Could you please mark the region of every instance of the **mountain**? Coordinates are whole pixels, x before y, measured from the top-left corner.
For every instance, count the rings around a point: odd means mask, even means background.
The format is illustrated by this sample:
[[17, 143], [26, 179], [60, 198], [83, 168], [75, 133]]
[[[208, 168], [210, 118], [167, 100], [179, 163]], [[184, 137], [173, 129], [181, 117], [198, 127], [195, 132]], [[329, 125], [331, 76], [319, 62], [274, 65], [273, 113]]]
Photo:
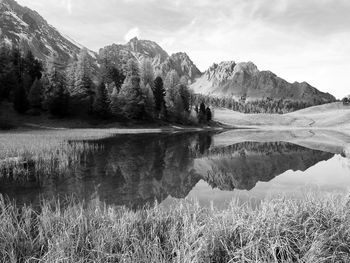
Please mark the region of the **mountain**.
[[200, 77], [190, 86], [197, 93], [219, 97], [231, 97], [238, 100], [244, 97], [248, 100], [246, 101], [270, 98], [277, 99], [287, 99], [308, 102], [313, 104], [331, 102], [335, 101], [335, 97], [327, 93], [323, 93], [305, 82], [299, 83], [298, 82], [290, 83], [279, 77], [270, 71], [259, 71], [256, 65], [251, 62], [245, 62], [236, 64], [234, 61], [226, 61], [218, 64], [214, 64]]
[[193, 81], [202, 74], [186, 53], [176, 53], [169, 56], [167, 52], [162, 49], [157, 43], [147, 40], [140, 40], [135, 37], [126, 44], [125, 45], [119, 44], [114, 44], [105, 47], [99, 50], [99, 55], [101, 59], [106, 58], [114, 64], [121, 68], [125, 69], [128, 59], [135, 59], [141, 63], [144, 59], [150, 59], [154, 67], [155, 71], [163, 76], [165, 76], [169, 71], [174, 70], [181, 76], [184, 76]]
[[45, 19], [36, 12], [26, 7], [23, 7], [13, 0], [0, 0], [0, 42], [3, 42], [11, 44], [15, 43], [21, 45], [21, 48], [30, 49], [37, 58], [45, 60], [52, 52], [56, 53], [61, 61], [67, 62], [70, 58], [79, 53], [81, 46], [74, 43], [55, 29], [53, 26], [49, 25]]
[[[231, 97], [237, 99], [244, 97], [248, 100], [253, 100], [270, 98], [275, 99], [287, 99], [315, 104], [332, 102], [336, 99], [330, 94], [321, 92], [307, 83], [290, 83], [280, 78], [270, 71], [261, 71], [251, 62], [237, 64], [231, 61], [214, 64], [202, 74], [186, 53], [181, 52], [170, 55], [155, 42], [147, 40], [140, 40], [135, 37], [125, 44], [113, 44], [100, 49], [98, 55], [91, 51], [88, 52], [93, 58], [95, 71], [97, 72], [97, 61], [106, 58], [124, 71], [128, 60], [132, 58], [141, 62], [145, 59], [150, 59], [157, 74], [165, 77], [169, 71], [174, 70], [178, 73], [180, 77], [185, 76], [192, 83], [191, 88], [197, 93], [219, 97]], [[32, 50], [35, 56], [43, 60], [55, 52], [65, 65], [80, 52], [82, 46], [62, 34], [46, 22], [46, 20], [35, 11], [17, 4], [15, 0], [0, 0], [0, 42], [19, 44], [22, 48]]]

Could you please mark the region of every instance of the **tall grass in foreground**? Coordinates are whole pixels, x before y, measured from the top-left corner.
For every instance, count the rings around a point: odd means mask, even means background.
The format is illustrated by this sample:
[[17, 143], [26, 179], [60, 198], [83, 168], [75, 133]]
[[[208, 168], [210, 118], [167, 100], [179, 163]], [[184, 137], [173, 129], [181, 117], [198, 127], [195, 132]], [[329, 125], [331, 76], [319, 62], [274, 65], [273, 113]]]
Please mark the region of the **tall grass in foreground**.
[[248, 205], [239, 206], [233, 201], [227, 210], [219, 211], [212, 208], [204, 208], [193, 202], [183, 201], [168, 209], [158, 206], [137, 211], [131, 211], [124, 208], [112, 208], [97, 202], [94, 204], [72, 203], [63, 209], [58, 204], [44, 203], [40, 212], [36, 212], [30, 207], [19, 208], [0, 199], [0, 262], [350, 262], [350, 198], [343, 196], [321, 196], [317, 194], [306, 195], [303, 200], [289, 200], [281, 198], [274, 198], [264, 201], [259, 208], [253, 208]]

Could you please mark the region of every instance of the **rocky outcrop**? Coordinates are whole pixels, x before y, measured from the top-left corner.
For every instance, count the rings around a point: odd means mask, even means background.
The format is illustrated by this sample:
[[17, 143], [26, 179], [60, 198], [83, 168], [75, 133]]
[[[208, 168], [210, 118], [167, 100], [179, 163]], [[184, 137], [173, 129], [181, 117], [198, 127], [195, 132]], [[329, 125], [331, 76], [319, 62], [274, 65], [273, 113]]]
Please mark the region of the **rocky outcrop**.
[[186, 53], [182, 52], [178, 52], [178, 53], [173, 54], [169, 57], [167, 59], [161, 66], [161, 70], [163, 74], [164, 75], [171, 70], [175, 70], [178, 74], [180, 76], [184, 76], [186, 77], [192, 82], [197, 78], [201, 76], [201, 73]]
[[286, 99], [298, 101], [308, 102], [312, 104], [326, 103], [335, 101], [335, 97], [327, 93], [321, 92], [307, 83], [306, 82], [298, 83], [299, 82], [290, 83], [279, 77], [270, 71], [259, 71], [256, 65], [251, 62], [245, 62], [236, 64], [234, 61], [226, 61], [219, 64], [214, 64], [199, 78], [190, 87], [197, 93], [219, 97], [230, 97], [238, 100], [242, 98], [246, 98], [246, 100], [275, 99]]
[[141, 63], [145, 59], [151, 60], [156, 73], [164, 77], [169, 71], [174, 70], [178, 73], [180, 77], [184, 76], [192, 81], [201, 75], [201, 73], [186, 53], [176, 53], [170, 56], [155, 42], [147, 40], [140, 40], [135, 37], [126, 44], [125, 45], [119, 44], [113, 44], [100, 49], [99, 53], [100, 59], [107, 58], [111, 62], [120, 68], [126, 70], [126, 64], [129, 59], [135, 59]]

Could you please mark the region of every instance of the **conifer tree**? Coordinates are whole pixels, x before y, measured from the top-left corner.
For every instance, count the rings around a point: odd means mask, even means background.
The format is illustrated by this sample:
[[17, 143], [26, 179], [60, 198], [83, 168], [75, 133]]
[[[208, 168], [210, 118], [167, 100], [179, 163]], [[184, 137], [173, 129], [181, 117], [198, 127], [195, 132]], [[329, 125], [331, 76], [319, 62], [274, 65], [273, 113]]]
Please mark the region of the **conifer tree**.
[[119, 92], [118, 92], [116, 87], [115, 87], [111, 95], [110, 104], [110, 110], [112, 114], [112, 115], [116, 117], [121, 115], [121, 109], [119, 101]]
[[119, 103], [122, 109], [124, 115], [129, 118], [136, 119], [143, 119], [145, 116], [145, 101], [141, 91], [140, 82], [140, 78], [136, 76], [132, 76], [126, 79], [124, 83], [118, 96]]
[[152, 89], [154, 82], [154, 73], [153, 66], [150, 60], [148, 59], [144, 59], [141, 64], [141, 81], [145, 87], [146, 86], [149, 85]]
[[109, 102], [108, 93], [106, 88], [104, 82], [101, 82], [100, 85], [98, 85], [96, 92], [95, 100], [93, 106], [94, 113], [99, 117], [102, 118], [108, 118], [109, 116]]
[[154, 91], [153, 89], [155, 104], [155, 109], [158, 114], [160, 113], [163, 107], [165, 107], [165, 94], [166, 94], [162, 79], [159, 75], [154, 81]]
[[142, 91], [144, 98], [145, 112], [148, 118], [149, 118], [153, 119], [154, 117], [155, 108], [154, 97], [153, 92], [150, 85], [148, 83], [145, 87], [143, 84], [142, 89]]
[[12, 56], [11, 49], [4, 44], [0, 46], [0, 103], [2, 99], [5, 99], [10, 97], [11, 90], [12, 91], [14, 91], [18, 84], [18, 78], [15, 74]]
[[13, 103], [14, 108], [17, 112], [21, 114], [25, 113], [28, 109], [29, 105], [27, 98], [27, 96], [26, 91], [22, 80], [17, 86], [14, 92]]
[[206, 110], [206, 121], [209, 122], [212, 120], [212, 113], [209, 107], [207, 107]]
[[199, 109], [198, 115], [198, 119], [199, 123], [205, 123], [206, 121], [206, 108], [204, 102], [201, 102]]
[[175, 70], [171, 70], [173, 71], [168, 72], [165, 79], [164, 84], [165, 89], [167, 92], [172, 89], [177, 85], [180, 83], [180, 79], [176, 71]]
[[61, 67], [57, 60], [54, 53], [49, 59], [47, 63], [47, 69], [45, 77], [44, 86], [44, 103], [47, 108], [51, 114], [62, 117], [68, 114], [69, 94], [66, 87], [66, 84], [64, 75], [59, 68]]
[[42, 77], [42, 73], [43, 69], [41, 62], [35, 58], [31, 50], [28, 50], [25, 57], [24, 61], [25, 69], [26, 73], [30, 76], [31, 81], [34, 82], [35, 79], [39, 79]]
[[123, 83], [125, 79], [125, 77], [122, 72], [105, 57], [101, 60], [100, 65], [101, 63], [100, 72], [100, 78], [105, 84], [108, 88], [107, 89], [111, 94], [114, 90], [114, 87], [116, 87], [118, 92], [119, 92]]
[[41, 81], [37, 78], [36, 78], [33, 83], [31, 87], [30, 91], [28, 95], [28, 100], [31, 107], [36, 109], [40, 109], [42, 104], [42, 86]]
[[93, 95], [94, 95], [93, 88], [93, 83], [91, 77], [91, 58], [88, 52], [84, 47], [80, 53], [78, 59], [76, 67], [75, 78], [75, 83], [74, 88], [71, 92], [72, 100], [74, 104], [78, 106], [85, 107], [85, 112], [92, 113]]

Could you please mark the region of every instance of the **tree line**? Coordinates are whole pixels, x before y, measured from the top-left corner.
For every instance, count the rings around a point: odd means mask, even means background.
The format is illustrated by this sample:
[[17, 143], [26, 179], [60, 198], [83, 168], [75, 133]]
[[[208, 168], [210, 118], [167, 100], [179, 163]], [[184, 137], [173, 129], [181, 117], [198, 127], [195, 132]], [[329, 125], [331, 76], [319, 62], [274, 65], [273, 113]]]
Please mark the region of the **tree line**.
[[97, 67], [87, 49], [82, 49], [79, 55], [72, 58], [66, 66], [53, 53], [44, 64], [34, 57], [31, 51], [22, 52], [19, 48], [2, 45], [0, 49], [0, 102], [5, 99], [13, 102], [14, 109], [19, 113], [36, 114], [46, 111], [55, 116], [62, 117], [75, 115], [80, 116], [93, 116], [100, 119], [125, 120], [127, 119], [151, 121], [156, 120], [186, 124], [201, 123], [207, 123], [211, 121], [212, 117], [211, 109], [205, 105], [203, 101], [195, 100], [195, 96], [188, 86], [188, 78], [180, 77], [174, 69], [163, 76], [156, 76], [154, 72], [152, 62], [146, 59], [140, 62], [130, 58], [125, 68], [121, 69], [110, 61], [107, 57], [101, 58]]
[[247, 101], [244, 97], [239, 100], [233, 98], [227, 97], [216, 97], [197, 94], [196, 93], [195, 98], [196, 103], [202, 101], [206, 104], [216, 108], [220, 107], [244, 113], [261, 113], [282, 114], [302, 109], [321, 104], [314, 101], [314, 103], [301, 101], [296, 101], [285, 99], [275, 99], [269, 98], [251, 101]]

